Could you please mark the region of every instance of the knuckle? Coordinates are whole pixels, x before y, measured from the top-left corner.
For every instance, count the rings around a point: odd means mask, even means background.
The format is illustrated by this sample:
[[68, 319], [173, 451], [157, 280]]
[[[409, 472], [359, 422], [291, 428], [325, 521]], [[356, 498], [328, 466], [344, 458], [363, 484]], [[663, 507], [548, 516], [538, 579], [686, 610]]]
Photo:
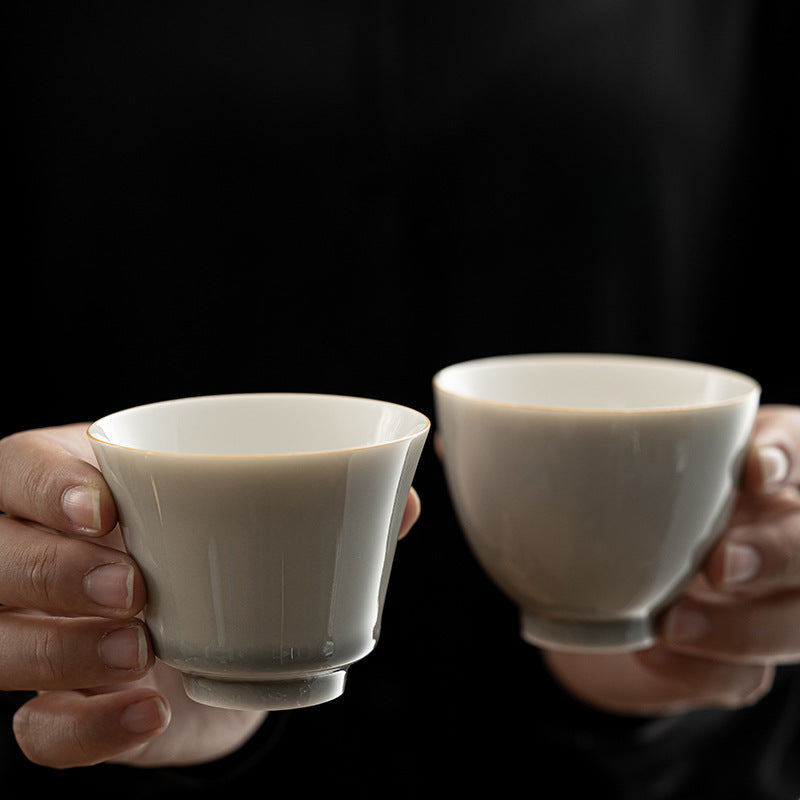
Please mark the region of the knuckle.
[[797, 585], [800, 581], [800, 514], [795, 514], [791, 517], [764, 527], [762, 531], [762, 542], [766, 544], [772, 554], [773, 572], [772, 578], [776, 583]]
[[72, 757], [72, 763], [57, 764], [57, 766], [64, 768], [76, 765], [90, 765], [96, 760], [91, 757], [91, 749], [86, 740], [86, 737], [81, 727], [75, 719], [68, 718], [62, 721], [63, 729], [62, 736], [65, 741], [70, 742], [72, 748], [75, 754]]
[[53, 537], [53, 541], [42, 543], [35, 547], [28, 548], [21, 560], [21, 567], [20, 572], [29, 590], [26, 594], [36, 599], [37, 608], [50, 609], [57, 606], [57, 592], [59, 568], [59, 548], [57, 539]]
[[75, 459], [70, 459], [65, 456], [57, 442], [40, 431], [24, 431], [9, 435], [0, 441], [0, 509], [14, 516], [50, 525], [59, 525], [65, 521], [62, 505], [62, 496], [69, 483], [76, 480], [74, 464]]
[[62, 491], [59, 481], [59, 475], [53, 472], [51, 466], [44, 460], [34, 459], [27, 463], [21, 474], [21, 480], [19, 488], [20, 496], [26, 510], [30, 509], [37, 520], [45, 521], [53, 516], [52, 509], [58, 505], [59, 509]]
[[[108, 532], [116, 521], [116, 515], [110, 494], [106, 492], [102, 476], [86, 457], [85, 453], [81, 454], [69, 440], [70, 430], [42, 429], [11, 434], [0, 441], [0, 510], [17, 517], [42, 524], [58, 530], [75, 533]], [[69, 490], [83, 486], [88, 492], [88, 498], [77, 496], [70, 499]]]
[[6, 512], [25, 517], [30, 516], [30, 512], [40, 505], [40, 498], [43, 489], [47, 490], [52, 480], [48, 473], [44, 462], [40, 459], [25, 456], [35, 445], [29, 432], [22, 432], [9, 435], [0, 441], [0, 508]]
[[65, 666], [67, 662], [65, 645], [63, 635], [56, 626], [42, 626], [35, 637], [31, 651], [34, 670], [39, 677], [40, 682], [45, 686], [56, 687], [64, 685], [66, 677]]
[[14, 460], [13, 453], [16, 448], [16, 444], [21, 434], [16, 433], [0, 439], [0, 510], [9, 511], [6, 487], [8, 480], [8, 476], [13, 474], [14, 470], [13, 465]]

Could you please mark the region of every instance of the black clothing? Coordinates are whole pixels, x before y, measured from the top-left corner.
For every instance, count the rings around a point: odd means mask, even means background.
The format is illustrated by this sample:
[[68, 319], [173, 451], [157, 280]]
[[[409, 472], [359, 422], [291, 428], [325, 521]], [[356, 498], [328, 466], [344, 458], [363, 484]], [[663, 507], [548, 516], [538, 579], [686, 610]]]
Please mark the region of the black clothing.
[[[750, 373], [763, 384], [765, 402], [800, 403], [800, 381], [792, 359], [797, 330], [798, 274], [778, 269], [796, 262], [797, 92], [794, 3], [771, 0], [551, 0], [494, 2], [417, 0], [6, 3], [15, 46], [10, 54], [7, 162], [15, 201], [6, 236], [15, 255], [5, 269], [5, 317], [2, 433], [85, 420], [131, 405], [174, 397], [243, 391], [308, 391], [370, 396], [410, 405], [432, 416], [431, 375], [449, 363], [480, 356], [519, 352], [590, 351], [642, 353], [712, 362]], [[651, 720], [619, 718], [587, 710], [551, 681], [535, 649], [519, 640], [515, 610], [475, 564], [457, 527], [436, 457], [429, 445], [414, 480], [423, 501], [423, 518], [397, 552], [378, 647], [351, 670], [344, 696], [323, 706], [271, 716], [258, 736], [232, 757], [195, 769], [143, 770], [108, 765], [58, 772], [25, 763], [10, 735], [10, 714], [22, 697], [2, 695], [0, 781], [12, 787], [112, 786], [116, 796], [217, 796], [223, 789], [317, 793], [330, 797], [423, 797], [521, 788], [534, 796], [586, 796], [624, 800], [796, 800], [800, 793], [800, 669], [783, 667], [772, 692], [753, 708]]]

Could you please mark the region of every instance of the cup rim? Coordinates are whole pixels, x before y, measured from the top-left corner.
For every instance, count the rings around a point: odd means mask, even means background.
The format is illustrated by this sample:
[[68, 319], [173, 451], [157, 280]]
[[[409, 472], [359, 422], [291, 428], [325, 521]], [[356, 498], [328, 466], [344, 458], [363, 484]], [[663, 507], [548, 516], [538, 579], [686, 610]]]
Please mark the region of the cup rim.
[[[665, 357], [617, 353], [569, 352], [549, 352], [545, 353], [524, 353], [490, 356], [466, 360], [448, 365], [436, 372], [432, 380], [434, 392], [478, 405], [553, 413], [602, 415], [673, 413], [716, 408], [739, 404], [754, 396], [759, 397], [763, 387], [749, 375], [724, 367], [697, 361]], [[644, 364], [656, 367], [675, 367], [718, 374], [743, 381], [746, 385], [739, 394], [724, 399], [645, 407], [619, 408], [606, 408], [546, 405], [513, 402], [478, 397], [443, 386], [443, 381], [447, 374], [460, 370], [489, 364], [560, 361], [577, 362], [581, 361], [596, 363]]]
[[[199, 459], [271, 459], [347, 453], [375, 449], [394, 445], [415, 439], [429, 431], [431, 422], [426, 415], [411, 407], [385, 400], [348, 395], [304, 392], [242, 392], [226, 394], [211, 394], [176, 398], [151, 402], [125, 408], [105, 415], [90, 423], [86, 429], [86, 434], [89, 439], [101, 446], [140, 454]], [[100, 425], [110, 418], [149, 408], [220, 399], [224, 400], [270, 398], [295, 398], [293, 397], [342, 400], [376, 404], [386, 407], [392, 407], [416, 415], [419, 419], [419, 428], [405, 435], [377, 442], [349, 447], [291, 452], [237, 453], [189, 453], [176, 450], [165, 450], [132, 446], [111, 441], [99, 433]]]

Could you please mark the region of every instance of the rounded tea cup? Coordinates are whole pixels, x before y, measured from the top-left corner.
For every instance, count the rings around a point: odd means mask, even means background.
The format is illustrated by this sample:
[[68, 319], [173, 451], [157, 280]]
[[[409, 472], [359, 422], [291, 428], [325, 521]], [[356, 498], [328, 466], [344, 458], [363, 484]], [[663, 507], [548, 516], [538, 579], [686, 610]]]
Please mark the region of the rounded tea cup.
[[760, 387], [752, 378], [720, 367], [667, 359], [605, 354], [533, 354], [486, 358], [448, 366], [434, 376], [435, 412], [446, 478], [457, 517], [479, 564], [520, 609], [522, 638], [539, 646], [562, 649], [635, 650], [653, 644], [656, 617], [689, 582], [730, 517], [748, 439], [760, 399]]

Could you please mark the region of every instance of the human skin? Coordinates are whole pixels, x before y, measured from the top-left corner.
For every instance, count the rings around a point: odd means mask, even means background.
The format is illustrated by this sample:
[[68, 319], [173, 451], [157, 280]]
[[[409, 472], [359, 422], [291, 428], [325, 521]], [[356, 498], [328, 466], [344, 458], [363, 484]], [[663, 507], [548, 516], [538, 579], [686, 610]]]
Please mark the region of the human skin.
[[[187, 700], [176, 672], [154, 659], [145, 627], [137, 616], [145, 604], [144, 581], [134, 561], [123, 551], [113, 500], [90, 452], [83, 424], [18, 433], [0, 442], [0, 550], [0, 690], [27, 689], [39, 692], [16, 713], [13, 730], [25, 755], [36, 763], [65, 767], [113, 761], [144, 766], [206, 762], [239, 748], [262, 722], [265, 714], [209, 708]], [[589, 705], [614, 713], [649, 715], [709, 707], [734, 708], [750, 704], [770, 690], [775, 664], [800, 661], [800, 632], [794, 623], [800, 610], [800, 408], [766, 405], [759, 412], [748, 452], [738, 503], [730, 524], [693, 583], [663, 617], [656, 646], [636, 654], [592, 655], [544, 651], [545, 662], [566, 690]], [[409, 532], [420, 513], [419, 497], [411, 490], [400, 534]]]
[[577, 698], [603, 711], [639, 715], [666, 714], [707, 707], [737, 708], [754, 703], [771, 689], [775, 665], [800, 661], [800, 565], [800, 409], [789, 406], [763, 406], [758, 413], [750, 443], [737, 504], [729, 526], [708, 557], [700, 574], [661, 619], [656, 646], [638, 653], [589, 655], [550, 651], [543, 655], [556, 680]]
[[[62, 768], [112, 761], [140, 766], [185, 765], [216, 759], [239, 748], [263, 722], [266, 712], [225, 710], [197, 704], [186, 697], [178, 672], [155, 659], [146, 628], [139, 616], [146, 602], [145, 582], [135, 562], [124, 550], [113, 499], [91, 451], [83, 424], [16, 433], [0, 442], [0, 549], [0, 690], [33, 690], [39, 694], [19, 708], [13, 722], [15, 736], [24, 754], [35, 763]], [[420, 498], [411, 490], [399, 534], [404, 537], [420, 514]]]

